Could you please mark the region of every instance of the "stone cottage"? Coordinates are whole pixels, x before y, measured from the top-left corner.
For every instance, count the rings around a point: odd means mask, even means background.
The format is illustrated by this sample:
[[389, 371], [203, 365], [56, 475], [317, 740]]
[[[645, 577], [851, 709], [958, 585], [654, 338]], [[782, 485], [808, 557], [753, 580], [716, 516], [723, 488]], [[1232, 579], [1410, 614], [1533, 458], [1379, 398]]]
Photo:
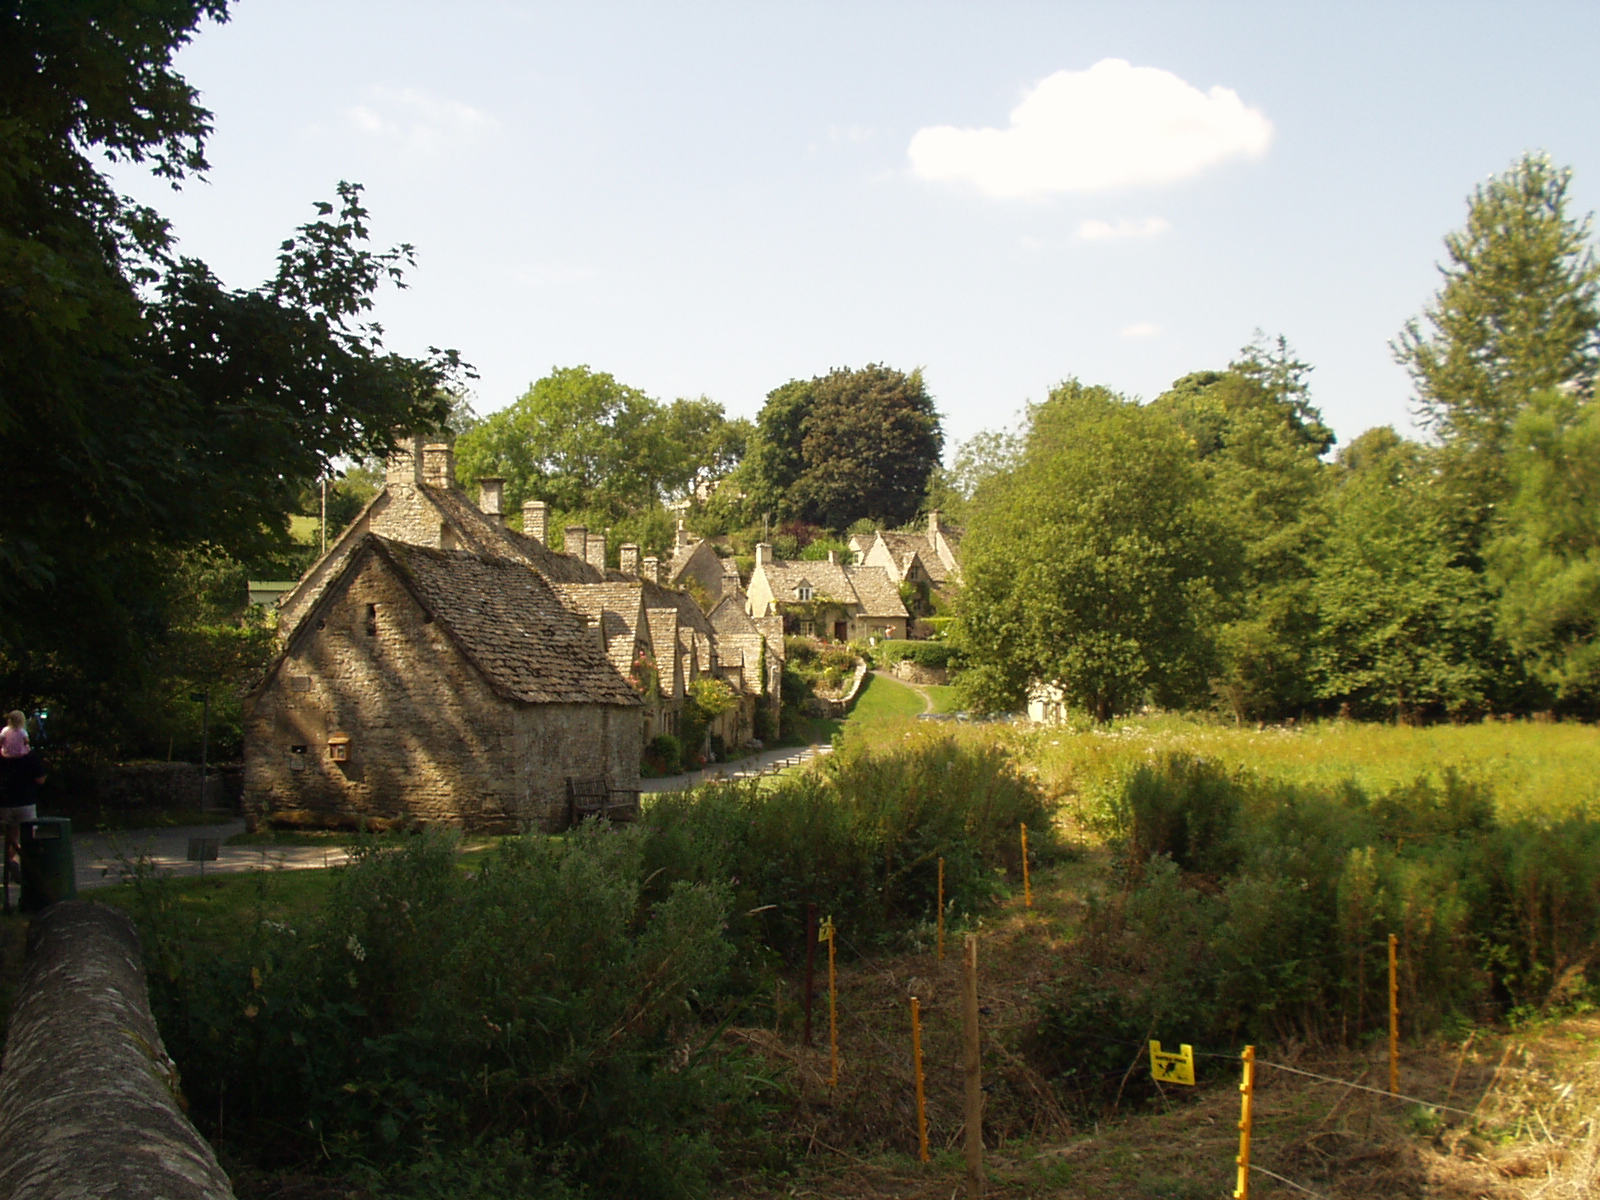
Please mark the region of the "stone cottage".
[[905, 638], [910, 617], [900, 598], [897, 585], [882, 567], [840, 563], [836, 551], [830, 551], [827, 560], [774, 560], [768, 543], [757, 546], [746, 608], [752, 617], [782, 616], [784, 632], [838, 641], [870, 638]]
[[566, 817], [566, 779], [604, 776], [618, 790], [637, 790], [642, 708], [638, 695], [609, 659], [602, 632], [565, 607], [547, 581], [525, 562], [466, 550], [423, 547], [365, 532], [353, 543], [283, 633], [282, 649], [245, 705], [244, 811], [253, 821], [324, 826], [413, 819], [483, 831], [558, 827]]

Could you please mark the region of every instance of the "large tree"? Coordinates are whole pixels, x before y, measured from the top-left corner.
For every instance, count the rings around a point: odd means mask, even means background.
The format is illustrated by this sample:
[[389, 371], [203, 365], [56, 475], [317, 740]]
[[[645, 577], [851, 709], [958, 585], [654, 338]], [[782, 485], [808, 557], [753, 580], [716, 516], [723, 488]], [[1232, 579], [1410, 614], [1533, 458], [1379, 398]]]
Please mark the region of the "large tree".
[[1587, 395], [1592, 390], [1600, 347], [1600, 270], [1589, 248], [1589, 222], [1568, 213], [1571, 172], [1554, 166], [1545, 155], [1529, 154], [1472, 192], [1466, 227], [1447, 236], [1442, 288], [1419, 320], [1410, 321], [1392, 347], [1397, 359], [1409, 370], [1416, 388], [1418, 413], [1448, 449], [1443, 465], [1465, 522], [1478, 536], [1507, 490], [1503, 454], [1509, 430], [1534, 393], [1565, 386]]
[[1566, 390], [1536, 395], [1514, 426], [1508, 463], [1512, 494], [1503, 524], [1486, 549], [1490, 577], [1500, 588], [1500, 629], [1513, 648], [1524, 657], [1532, 674], [1563, 703], [1592, 716], [1600, 705], [1600, 400], [1581, 398]]
[[99, 161], [140, 163], [175, 184], [204, 170], [210, 115], [171, 63], [203, 18], [226, 20], [224, 0], [74, 0], [14, 0], [0, 7], [0, 475], [13, 502], [0, 529], [0, 684], [18, 698], [47, 694], [73, 676], [106, 690], [122, 686], [160, 622], [150, 590], [172, 548], [207, 543], [244, 556], [270, 551], [300, 490], [340, 455], [382, 453], [397, 426], [428, 427], [444, 416], [440, 390], [458, 365], [449, 351], [418, 360], [387, 353], [366, 314], [379, 284], [400, 279], [411, 249], [369, 249], [359, 189], [348, 184], [283, 246], [275, 276], [256, 289], [230, 290], [198, 260], [176, 256], [171, 230], [157, 212], [119, 197]]
[[1165, 413], [1142, 407], [1106, 390], [1069, 381], [1032, 412], [1026, 450], [1016, 470], [985, 485], [964, 544], [964, 579], [954, 637], [969, 665], [961, 678], [971, 702], [990, 710], [1017, 706], [1032, 684], [1051, 685], [1102, 722], [1149, 699], [1182, 703], [1200, 694], [1213, 661], [1206, 629], [1216, 574], [1229, 557], [1226, 537], [1205, 512], [1203, 477], [1176, 422]]
[[892, 528], [917, 516], [944, 445], [940, 418], [919, 369], [908, 374], [875, 363], [859, 370], [839, 369], [807, 381], [792, 381], [771, 392], [757, 420], [744, 481], [756, 510], [841, 531], [864, 518]]
[[506, 500], [514, 509], [526, 499], [543, 499], [561, 513], [586, 513], [609, 523], [659, 506], [664, 500], [726, 473], [739, 461], [749, 429], [747, 421], [728, 421], [721, 405], [704, 397], [662, 403], [606, 373], [579, 366], [555, 369], [534, 384], [512, 405], [486, 417], [457, 441], [458, 470], [465, 481], [492, 475], [506, 478]]
[[1449, 497], [1438, 468], [1437, 452], [1382, 429], [1363, 434], [1341, 457], [1338, 482], [1325, 499], [1327, 527], [1318, 551], [1310, 594], [1317, 620], [1309, 671], [1321, 697], [1366, 716], [1391, 716], [1400, 721], [1475, 715], [1492, 705], [1501, 686], [1505, 657], [1494, 635], [1494, 597], [1448, 517]]
[[1272, 344], [1259, 336], [1225, 371], [1198, 372], [1181, 378], [1151, 406], [1172, 416], [1190, 438], [1207, 481], [1211, 509], [1241, 551], [1237, 571], [1217, 613], [1218, 672], [1212, 689], [1238, 720], [1275, 716], [1300, 710], [1315, 699], [1308, 683], [1306, 665], [1313, 622], [1307, 596], [1318, 523], [1314, 501], [1323, 486], [1326, 468], [1320, 457], [1335, 440], [1310, 399], [1306, 378], [1311, 368], [1295, 358], [1282, 337]]

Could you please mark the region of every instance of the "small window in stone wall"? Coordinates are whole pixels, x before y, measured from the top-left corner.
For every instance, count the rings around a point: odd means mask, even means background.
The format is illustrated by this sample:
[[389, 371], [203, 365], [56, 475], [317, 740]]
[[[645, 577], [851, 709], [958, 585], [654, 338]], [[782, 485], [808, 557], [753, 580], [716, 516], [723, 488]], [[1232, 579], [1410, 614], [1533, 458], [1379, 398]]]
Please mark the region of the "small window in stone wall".
[[369, 637], [376, 637], [378, 632], [377, 625], [377, 619], [378, 605], [369, 603], [366, 607], [366, 635]]

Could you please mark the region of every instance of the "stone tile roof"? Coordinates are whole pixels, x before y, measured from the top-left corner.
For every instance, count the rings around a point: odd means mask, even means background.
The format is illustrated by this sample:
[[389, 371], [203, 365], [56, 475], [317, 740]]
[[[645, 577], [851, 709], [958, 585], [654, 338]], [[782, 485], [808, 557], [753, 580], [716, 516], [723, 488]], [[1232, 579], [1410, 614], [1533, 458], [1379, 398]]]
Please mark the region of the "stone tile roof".
[[370, 549], [394, 568], [421, 604], [499, 694], [528, 703], [591, 703], [615, 705], [638, 705], [638, 695], [599, 648], [583, 621], [565, 608], [547, 582], [523, 562], [462, 551], [444, 551], [410, 545], [370, 535]]
[[646, 612], [651, 637], [652, 655], [661, 678], [663, 698], [674, 699], [680, 696], [686, 680], [682, 679], [681, 660], [678, 651], [678, 610], [674, 607], [665, 608], [649, 607]]
[[548, 547], [534, 539], [488, 518], [458, 489], [419, 484], [419, 488], [450, 521], [468, 548], [481, 554], [522, 559], [532, 565], [551, 583], [598, 583], [604, 581], [604, 574], [581, 558]]
[[843, 568], [860, 599], [865, 616], [873, 617], [910, 617], [899, 596], [898, 587], [883, 568], [868, 566], [847, 566]]
[[897, 533], [880, 531], [877, 535], [889, 550], [903, 577], [909, 569], [912, 556], [918, 557], [924, 570], [935, 583], [942, 583], [948, 579], [949, 571], [927, 534]]
[[776, 601], [783, 603], [798, 602], [800, 586], [809, 582], [814, 591], [814, 598], [859, 605], [864, 615], [871, 617], [907, 617], [908, 613], [900, 601], [897, 588], [884, 569], [875, 567], [846, 566], [826, 561], [771, 560], [762, 565]]
[[564, 604], [590, 621], [600, 620], [612, 663], [621, 674], [628, 675], [636, 658], [636, 642], [649, 642], [649, 631], [643, 615], [643, 589], [639, 583], [608, 582], [600, 584], [553, 583], [552, 588]]

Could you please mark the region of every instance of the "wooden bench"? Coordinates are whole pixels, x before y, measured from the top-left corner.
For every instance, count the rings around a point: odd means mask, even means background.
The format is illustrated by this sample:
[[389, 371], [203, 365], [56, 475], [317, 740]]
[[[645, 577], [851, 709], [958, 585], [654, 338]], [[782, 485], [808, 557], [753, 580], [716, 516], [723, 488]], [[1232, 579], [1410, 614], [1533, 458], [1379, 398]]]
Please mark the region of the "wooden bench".
[[602, 817], [609, 821], [630, 821], [638, 818], [640, 803], [640, 791], [613, 788], [607, 777], [577, 778], [568, 776], [566, 782], [569, 816], [569, 824], [574, 825], [589, 817]]

